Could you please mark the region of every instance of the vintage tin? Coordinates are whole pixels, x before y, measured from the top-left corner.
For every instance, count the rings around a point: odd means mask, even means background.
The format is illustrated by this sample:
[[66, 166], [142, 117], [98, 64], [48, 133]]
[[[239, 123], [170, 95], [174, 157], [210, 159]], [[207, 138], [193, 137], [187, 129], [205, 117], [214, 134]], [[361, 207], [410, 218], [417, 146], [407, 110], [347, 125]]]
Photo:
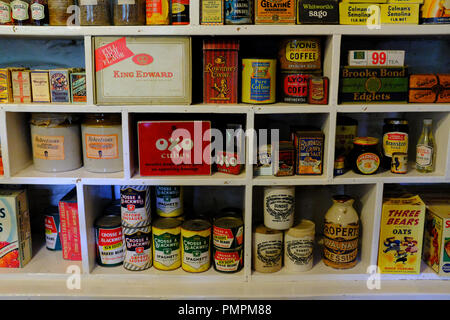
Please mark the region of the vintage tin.
[[183, 215], [183, 186], [155, 186], [156, 200], [156, 212], [159, 216], [164, 217], [177, 217]]
[[110, 215], [108, 216], [102, 216], [97, 219], [94, 224], [95, 232], [96, 245], [97, 259], [97, 263], [101, 266], [109, 267], [121, 265], [124, 259], [124, 242], [120, 216]]
[[408, 170], [408, 154], [406, 153], [396, 152], [392, 154], [391, 173], [402, 174], [406, 174]]
[[242, 102], [256, 104], [275, 103], [276, 99], [276, 59], [242, 59]]
[[283, 71], [281, 71], [281, 84], [282, 82], [281, 93], [282, 101], [289, 103], [307, 103], [308, 99], [308, 88], [309, 80], [312, 75], [299, 72], [300, 73], [294, 73]]
[[255, 24], [295, 24], [296, 20], [296, 4], [294, 0], [255, 0]]
[[45, 229], [46, 248], [49, 250], [56, 251], [62, 250], [60, 238], [60, 231], [61, 229], [60, 224], [60, 220], [58, 207], [50, 207], [45, 210], [46, 213], [44, 217]]
[[243, 267], [243, 260], [244, 262], [243, 256], [244, 250], [242, 245], [241, 247], [233, 249], [225, 249], [213, 247], [212, 252], [214, 269], [217, 271], [227, 273], [234, 273], [240, 271]]
[[395, 3], [393, 4], [389, 3], [380, 5], [381, 9], [381, 14], [380, 18], [381, 24], [419, 24], [419, 10], [420, 4], [405, 4]]
[[259, 225], [253, 228], [253, 250], [252, 254], [253, 258], [253, 269], [258, 272], [265, 273], [271, 273], [279, 271], [282, 267], [283, 249], [283, 232], [278, 230], [269, 229], [263, 225]]
[[239, 40], [203, 40], [203, 101], [205, 103], [231, 103], [236, 104], [238, 101], [238, 62]]
[[140, 175], [145, 176], [180, 175], [211, 175], [211, 163], [210, 152], [204, 152], [211, 145], [211, 136], [210, 132], [211, 126], [211, 121], [139, 121], [138, 126], [139, 164]]
[[133, 271], [139, 271], [149, 269], [152, 265], [152, 226], [144, 226], [146, 227], [134, 228], [129, 228], [123, 227], [124, 242], [125, 248], [124, 258], [123, 265], [125, 269]]
[[95, 57], [96, 103], [101, 104], [191, 104], [191, 37], [174, 37], [142, 36], [140, 37], [94, 37]]
[[213, 227], [213, 244], [215, 248], [227, 249], [231, 249], [235, 250], [243, 245], [244, 231], [244, 224], [242, 219], [235, 215], [229, 215], [224, 215], [214, 220]]
[[323, 166], [324, 140], [324, 136], [323, 132], [319, 131], [296, 131], [294, 139], [294, 145], [296, 149], [296, 171], [295, 171], [297, 175], [321, 175], [323, 172]]
[[421, 6], [420, 19], [421, 23], [426, 24], [446, 24], [450, 23], [450, 16], [448, 12], [450, 8], [450, 4], [448, 2], [444, 2], [436, 0], [423, 0], [423, 5]]
[[404, 66], [405, 54], [405, 50], [350, 50], [348, 54], [348, 66], [391, 66], [400, 67]]
[[257, 156], [257, 163], [254, 168], [255, 176], [269, 176], [273, 175], [274, 167], [273, 168], [272, 153], [272, 147], [269, 143], [268, 145], [264, 145], [259, 147], [258, 149]]
[[253, 5], [253, 0], [225, 0], [225, 24], [230, 25], [248, 24], [252, 24], [253, 8], [252, 3]]
[[297, 24], [325, 24], [329, 25], [334, 24], [339, 24], [339, 1], [335, 0], [297, 0]]
[[450, 74], [414, 74], [409, 76], [409, 103], [450, 103]]
[[328, 104], [328, 78], [326, 77], [320, 77], [312, 76], [309, 80], [309, 86], [308, 103], [311, 104], [319, 104], [324, 105]]
[[224, 5], [223, 0], [201, 0], [201, 18], [200, 25], [224, 25]]
[[51, 102], [54, 103], [68, 103], [71, 101], [70, 96], [70, 77], [69, 79], [70, 71], [67, 69], [60, 69], [58, 70], [49, 70], [49, 80], [50, 84]]
[[166, 25], [170, 24], [170, 17], [171, 19], [170, 13], [171, 9], [170, 6], [171, 0], [146, 0], [146, 25]]
[[295, 201], [295, 187], [283, 186], [276, 186], [272, 187], [264, 187], [264, 225], [268, 228], [276, 230], [286, 230], [292, 227], [294, 223]]
[[152, 227], [153, 237], [153, 263], [155, 268], [166, 271], [176, 269], [181, 266], [181, 248], [180, 244], [181, 236], [181, 227], [182, 221], [177, 218], [159, 218], [154, 223]]
[[340, 19], [339, 21], [341, 25], [368, 25], [368, 18], [377, 13], [380, 12], [380, 5], [376, 3], [361, 3], [339, 2], [339, 11]]
[[335, 159], [334, 166], [334, 176], [338, 176], [344, 174], [345, 172], [345, 156], [341, 155]]
[[190, 20], [189, 16], [190, 0], [172, 0], [171, 23], [173, 25], [189, 25]]
[[183, 270], [190, 272], [203, 272], [209, 270], [211, 263], [210, 255], [211, 243], [211, 225], [208, 221], [201, 219], [195, 219], [191, 220], [188, 220], [183, 223], [181, 227], [181, 240], [182, 266]]
[[87, 101], [86, 90], [86, 75], [85, 71], [80, 73], [71, 73], [70, 75], [71, 97], [71, 102], [74, 103], [86, 103]]
[[50, 91], [49, 72], [46, 70], [31, 70], [31, 75], [32, 97], [33, 102], [44, 103], [50, 103], [51, 100]]
[[306, 73], [305, 71], [312, 71], [321, 72], [322, 68], [321, 45], [321, 39], [314, 37], [306, 37], [304, 38], [288, 38], [281, 41], [278, 53], [278, 58], [280, 65], [280, 69], [286, 71], [302, 71]]
[[273, 165], [274, 169], [274, 176], [294, 176], [295, 158], [295, 151], [293, 143], [289, 141], [280, 141], [278, 155], [274, 154], [274, 161]]
[[134, 186], [126, 185], [120, 187], [121, 205], [121, 217], [122, 221], [121, 224], [125, 227], [129, 227], [133, 228], [146, 226], [150, 225], [151, 221], [150, 186]]
[[11, 71], [12, 90], [13, 94], [13, 99], [14, 103], [31, 103], [31, 88], [30, 75], [30, 71], [24, 70], [22, 71]]

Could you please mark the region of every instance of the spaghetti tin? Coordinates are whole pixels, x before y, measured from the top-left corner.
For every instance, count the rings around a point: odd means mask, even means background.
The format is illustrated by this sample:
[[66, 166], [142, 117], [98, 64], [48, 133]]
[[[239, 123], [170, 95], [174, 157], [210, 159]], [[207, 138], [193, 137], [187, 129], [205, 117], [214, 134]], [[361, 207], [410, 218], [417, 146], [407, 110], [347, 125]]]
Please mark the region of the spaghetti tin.
[[235, 250], [243, 245], [244, 231], [244, 225], [243, 220], [239, 217], [235, 215], [227, 214], [229, 215], [224, 215], [214, 220], [213, 227], [213, 244], [215, 248], [218, 248], [230, 250], [231, 249]]
[[276, 99], [276, 59], [242, 59], [242, 102], [256, 104], [275, 103]]
[[265, 273], [272, 273], [281, 270], [283, 253], [283, 232], [278, 230], [269, 229], [263, 225], [259, 225], [253, 228], [253, 250], [253, 269], [258, 272]]
[[238, 62], [239, 40], [204, 40], [203, 43], [203, 102], [206, 103], [232, 103], [234, 104], [238, 102]]
[[146, 226], [150, 225], [151, 221], [150, 186], [136, 186], [126, 185], [120, 187], [121, 205], [121, 224], [125, 227], [129, 227], [133, 228]]
[[281, 71], [281, 81], [282, 85], [281, 90], [282, 101], [289, 103], [307, 103], [308, 99], [308, 89], [309, 79], [311, 78], [311, 74], [301, 73], [303, 72], [295, 73]]
[[86, 103], [87, 101], [86, 90], [86, 75], [85, 71], [80, 73], [71, 73], [70, 75], [71, 97], [71, 102], [74, 103]]
[[253, 8], [252, 3], [253, 5], [253, 0], [225, 0], [225, 24], [230, 25], [248, 24], [252, 24]]
[[97, 263], [101, 266], [109, 267], [121, 265], [124, 259], [124, 242], [120, 216], [114, 215], [108, 215], [106, 216], [102, 216], [97, 219], [94, 224], [95, 230], [96, 247], [97, 257]]
[[70, 82], [69, 75], [70, 73], [68, 69], [59, 69], [57, 70], [49, 70], [49, 77], [51, 97], [51, 102], [53, 103], [57, 102], [58, 103], [68, 103], [71, 101], [70, 92]]
[[295, 24], [296, 20], [296, 4], [294, 0], [255, 0], [255, 24]]
[[420, 4], [416, 3], [388, 3], [386, 4], [380, 4], [381, 11], [380, 14], [380, 18], [381, 24], [419, 24], [419, 10]]
[[294, 223], [295, 201], [295, 187], [283, 186], [276, 186], [272, 187], [264, 187], [264, 225], [270, 229], [279, 230], [286, 230], [292, 227]]
[[32, 97], [33, 102], [46, 103], [50, 103], [51, 99], [50, 95], [50, 91], [49, 72], [46, 70], [32, 70], [31, 73]]
[[450, 74], [412, 74], [409, 78], [409, 103], [450, 103]]
[[391, 171], [392, 173], [401, 174], [406, 174], [408, 170], [408, 153], [396, 152], [392, 154]]
[[179, 186], [155, 186], [156, 200], [156, 212], [159, 216], [164, 217], [177, 217], [183, 215], [183, 187]]
[[244, 250], [243, 246], [233, 249], [225, 249], [213, 247], [212, 254], [213, 265], [215, 270], [220, 272], [229, 273], [233, 273], [237, 272], [241, 270], [243, 266], [243, 254]]
[[297, 24], [325, 24], [329, 25], [334, 24], [339, 24], [339, 1], [335, 0], [297, 0]]
[[14, 103], [31, 103], [31, 88], [30, 75], [30, 71], [26, 70], [22, 70], [18, 71], [14, 70], [11, 73], [12, 89], [13, 95], [13, 99]]
[[125, 248], [124, 258], [123, 265], [125, 269], [133, 271], [139, 271], [149, 269], [152, 265], [152, 233], [151, 235], [152, 227], [150, 226], [144, 226], [146, 227], [133, 228], [129, 228], [123, 227], [124, 242]]
[[328, 78], [326, 77], [318, 77], [313, 75], [309, 80], [309, 86], [308, 103], [311, 104], [319, 104], [323, 105], [328, 104]]
[[224, 25], [224, 7], [223, 0], [201, 0], [201, 17], [200, 24], [205, 25]]
[[295, 173], [298, 175], [321, 175], [323, 172], [323, 165], [324, 161], [323, 157], [324, 151], [324, 134], [320, 131], [296, 131], [294, 137], [294, 144], [296, 151]]
[[154, 267], [160, 270], [165, 270], [165, 271], [177, 269], [181, 266], [181, 246], [180, 242], [181, 238], [181, 227], [182, 221], [177, 218], [159, 218], [154, 223], [152, 227], [153, 239], [153, 260]]
[[183, 270], [194, 273], [207, 271], [210, 267], [211, 263], [211, 225], [207, 220], [199, 219], [192, 219], [184, 222], [181, 227], [181, 240], [182, 266]]
[[307, 37], [303, 38], [288, 38], [281, 41], [278, 56], [281, 70], [288, 71], [304, 71], [302, 72], [315, 70], [321, 72], [322, 68], [321, 47], [321, 39], [314, 37]]
[[189, 25], [190, 19], [189, 20], [190, 11], [189, 13], [190, 4], [190, 0], [172, 0], [172, 9], [171, 14], [172, 12], [171, 24], [174, 25]]
[[295, 158], [295, 151], [293, 143], [289, 141], [280, 141], [278, 156], [276, 153], [274, 156], [274, 161], [273, 165], [274, 169], [274, 176], [294, 176]]
[[44, 217], [45, 227], [45, 231], [46, 247], [48, 250], [57, 251], [62, 250], [60, 238], [60, 222], [59, 211], [58, 207], [50, 207], [45, 210], [46, 213]]

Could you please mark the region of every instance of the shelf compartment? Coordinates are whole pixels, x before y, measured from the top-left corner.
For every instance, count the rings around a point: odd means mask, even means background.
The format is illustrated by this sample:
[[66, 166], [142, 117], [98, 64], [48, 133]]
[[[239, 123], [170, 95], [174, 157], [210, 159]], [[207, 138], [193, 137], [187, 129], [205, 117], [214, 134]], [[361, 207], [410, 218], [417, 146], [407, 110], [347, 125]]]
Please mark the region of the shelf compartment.
[[374, 113], [381, 112], [379, 113], [394, 112], [450, 112], [450, 103], [432, 103], [430, 104], [409, 103], [405, 104], [360, 104], [343, 104], [336, 107], [337, 112], [346, 113]]
[[138, 174], [134, 175], [131, 180], [128, 180], [129, 184], [156, 185], [162, 184], [167, 185], [215, 185], [217, 186], [222, 185], [226, 186], [245, 185], [247, 181], [245, 171], [239, 175], [235, 175], [218, 172], [216, 172], [209, 176], [141, 176]]

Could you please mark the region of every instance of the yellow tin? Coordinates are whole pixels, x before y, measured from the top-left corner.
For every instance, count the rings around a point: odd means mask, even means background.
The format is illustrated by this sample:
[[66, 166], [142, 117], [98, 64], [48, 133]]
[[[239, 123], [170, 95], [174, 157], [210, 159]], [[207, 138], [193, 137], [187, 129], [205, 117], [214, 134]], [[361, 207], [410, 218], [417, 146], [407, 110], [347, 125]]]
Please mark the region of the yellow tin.
[[164, 217], [177, 217], [183, 215], [183, 187], [179, 186], [158, 186], [155, 188], [156, 198], [156, 211], [159, 216]]
[[376, 18], [376, 16], [380, 11], [380, 4], [362, 3], [358, 3], [342, 2], [339, 4], [340, 24], [345, 25], [366, 25], [369, 17]]
[[183, 271], [198, 273], [206, 271], [210, 268], [211, 262], [211, 257], [210, 252], [211, 248], [211, 225], [208, 221], [201, 219], [194, 219], [192, 220], [188, 220], [183, 223], [181, 229], [181, 242], [182, 264]]
[[153, 246], [153, 266], [157, 269], [167, 271], [176, 269], [181, 266], [181, 250], [180, 246], [181, 228], [182, 221], [172, 218], [160, 218], [155, 221], [152, 226]]
[[247, 103], [260, 104], [275, 103], [276, 99], [276, 59], [242, 59], [242, 102]]
[[401, 4], [423, 4], [424, 2], [424, 0], [389, 0], [388, 3], [392, 4], [396, 3]]
[[380, 4], [381, 10], [381, 24], [419, 24], [419, 15], [420, 9], [419, 11], [420, 4], [416, 3], [417, 4], [404, 4], [397, 3], [393, 4]]

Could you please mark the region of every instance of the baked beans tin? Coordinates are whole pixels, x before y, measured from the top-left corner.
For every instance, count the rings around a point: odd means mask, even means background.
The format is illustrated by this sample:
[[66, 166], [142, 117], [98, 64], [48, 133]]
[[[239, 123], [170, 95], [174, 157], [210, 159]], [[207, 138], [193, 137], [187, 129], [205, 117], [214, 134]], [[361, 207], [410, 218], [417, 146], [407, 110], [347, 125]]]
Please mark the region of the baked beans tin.
[[191, 220], [188, 220], [183, 223], [181, 227], [181, 239], [182, 267], [184, 271], [197, 273], [206, 271], [210, 268], [211, 262], [210, 256], [211, 236], [211, 225], [207, 220], [199, 219], [195, 219]]
[[311, 104], [328, 104], [328, 78], [326, 77], [320, 77], [312, 76], [309, 80], [309, 88], [308, 103]]
[[180, 242], [182, 221], [177, 218], [159, 218], [154, 223], [152, 227], [153, 237], [153, 263], [155, 268], [166, 271], [176, 269], [181, 266], [181, 251]]
[[122, 225], [125, 227], [132, 227], [132, 228], [145, 226], [150, 225], [151, 221], [150, 196], [150, 190], [149, 186], [134, 186], [126, 185], [120, 187], [121, 203], [121, 209]]
[[244, 231], [244, 225], [243, 220], [235, 215], [224, 215], [214, 220], [213, 227], [213, 244], [215, 248], [230, 249], [236, 249], [243, 245]]
[[401, 174], [406, 174], [408, 170], [408, 155], [407, 153], [395, 152], [392, 156], [391, 171], [392, 173]]
[[233, 249], [225, 249], [213, 247], [213, 265], [215, 270], [221, 272], [229, 273], [233, 273], [237, 272], [241, 270], [243, 266], [243, 246]]
[[238, 24], [252, 24], [252, 4], [253, 0], [225, 0], [225, 24], [237, 25]]
[[275, 103], [276, 99], [276, 59], [242, 59], [242, 102], [256, 104]]
[[314, 37], [308, 37], [306, 38], [291, 38], [285, 39], [281, 42], [279, 51], [278, 52], [278, 57], [281, 69], [287, 71], [307, 71], [314, 70], [321, 71], [322, 67], [321, 56], [321, 42], [320, 38]]
[[255, 24], [295, 24], [296, 16], [296, 4], [294, 0], [255, 0]]
[[51, 207], [46, 209], [46, 214], [44, 218], [45, 224], [45, 231], [46, 247], [48, 250], [57, 251], [62, 250], [60, 238], [60, 223], [59, 212], [58, 207]]
[[281, 74], [281, 81], [282, 85], [281, 90], [282, 101], [289, 103], [307, 103], [308, 99], [308, 91], [309, 81], [311, 77], [311, 74], [299, 73], [294, 73], [282, 71]]
[[114, 215], [109, 215], [105, 216], [102, 216], [97, 219], [94, 224], [95, 232], [96, 248], [97, 256], [96, 254], [97, 262], [100, 266], [110, 267], [120, 265], [123, 263], [124, 255], [124, 250], [123, 235], [120, 216]]
[[158, 186], [155, 188], [156, 194], [156, 211], [159, 216], [164, 217], [175, 217], [183, 215], [183, 187], [179, 186]]
[[123, 232], [125, 241], [125, 253], [124, 260], [123, 264], [125, 269], [133, 271], [139, 271], [149, 269], [152, 265], [152, 241], [151, 226], [145, 226], [147, 227], [135, 228], [128, 228], [124, 227]]

